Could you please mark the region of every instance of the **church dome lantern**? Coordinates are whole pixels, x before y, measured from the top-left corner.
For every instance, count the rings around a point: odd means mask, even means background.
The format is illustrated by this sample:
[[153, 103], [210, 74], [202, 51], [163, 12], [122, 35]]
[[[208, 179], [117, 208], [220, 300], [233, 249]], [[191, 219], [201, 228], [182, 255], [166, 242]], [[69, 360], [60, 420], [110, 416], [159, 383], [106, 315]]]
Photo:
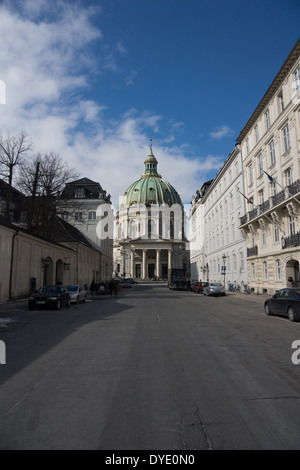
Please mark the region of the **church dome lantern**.
[[176, 204], [183, 206], [179, 194], [171, 184], [164, 180], [157, 170], [158, 162], [152, 151], [152, 145], [150, 145], [150, 152], [144, 162], [145, 166], [145, 170], [140, 179], [131, 184], [125, 192], [121, 201], [121, 207], [128, 208], [135, 204], [142, 204], [146, 206], [153, 204], [161, 205], [166, 204], [170, 206]]

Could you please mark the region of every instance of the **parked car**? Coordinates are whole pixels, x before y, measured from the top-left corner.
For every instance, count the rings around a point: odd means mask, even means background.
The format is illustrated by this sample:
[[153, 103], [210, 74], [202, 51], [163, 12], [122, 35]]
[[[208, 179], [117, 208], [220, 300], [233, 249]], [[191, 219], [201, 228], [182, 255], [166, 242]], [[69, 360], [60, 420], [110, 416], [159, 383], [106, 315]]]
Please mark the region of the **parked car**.
[[132, 284], [137, 284], [139, 283], [132, 278], [126, 278], [123, 280]]
[[30, 296], [28, 300], [28, 308], [31, 310], [37, 307], [41, 308], [45, 307], [59, 309], [66, 306], [70, 306], [70, 298], [69, 293], [66, 287], [58, 285], [51, 286], [45, 286], [41, 287], [38, 291]]
[[210, 283], [205, 283], [207, 284], [203, 289], [203, 294], [206, 295], [221, 295], [225, 296], [225, 290], [224, 286], [220, 283], [214, 282], [216, 283], [208, 282]]
[[195, 293], [203, 293], [203, 291], [204, 287], [208, 285], [208, 284], [209, 283], [205, 282], [199, 281], [201, 282], [195, 282], [193, 286], [192, 291]]
[[279, 290], [270, 298], [265, 301], [264, 305], [265, 313], [268, 315], [276, 314], [286, 316], [288, 317], [290, 321], [300, 321], [300, 289], [295, 288], [293, 289], [289, 288], [285, 288]]
[[85, 289], [84, 289], [79, 285], [67, 285], [66, 287], [69, 293], [70, 297], [70, 302], [76, 302], [77, 304], [81, 302], [84, 302], [86, 299], [87, 294]]

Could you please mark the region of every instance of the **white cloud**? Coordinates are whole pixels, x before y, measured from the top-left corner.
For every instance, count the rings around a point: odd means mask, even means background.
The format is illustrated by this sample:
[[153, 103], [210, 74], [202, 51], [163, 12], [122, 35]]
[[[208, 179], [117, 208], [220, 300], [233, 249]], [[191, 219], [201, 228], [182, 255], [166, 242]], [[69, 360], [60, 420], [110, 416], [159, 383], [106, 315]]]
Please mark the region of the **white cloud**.
[[[137, 180], [144, 171], [144, 161], [149, 152], [149, 139], [153, 137], [153, 151], [159, 163], [158, 172], [176, 188], [184, 202], [189, 202], [192, 196], [205, 180], [208, 173], [218, 169], [224, 161], [223, 157], [210, 156], [206, 158], [199, 156], [189, 160], [186, 156], [187, 147], [169, 146], [174, 140], [174, 133], [183, 128], [183, 123], [169, 120], [165, 123], [163, 117], [152, 112], [132, 109], [115, 119], [105, 120], [107, 107], [105, 102], [100, 103], [85, 97], [85, 92], [91, 89], [90, 71], [118, 70], [119, 65], [113, 49], [125, 54], [125, 48], [120, 41], [115, 48], [107, 46], [99, 63], [99, 55], [95, 57], [92, 48], [98, 40], [102, 46], [103, 34], [92, 22], [94, 10], [59, 1], [47, 2], [43, 0], [27, 0], [20, 2], [13, 2], [19, 6], [19, 11], [13, 10], [9, 1], [0, 5], [0, 78], [6, 85], [6, 105], [0, 104], [0, 132], [4, 134], [23, 131], [29, 132], [35, 144], [34, 152], [47, 153], [52, 152], [59, 153], [64, 160], [81, 174], [99, 182], [112, 197], [113, 205], [117, 206], [119, 197], [133, 181]], [[167, 132], [161, 130], [163, 125], [168, 128]]]
[[215, 130], [211, 132], [210, 133], [211, 138], [219, 140], [225, 137], [230, 137], [234, 135], [234, 131], [229, 127], [225, 125], [222, 125], [222, 126], [215, 128]]

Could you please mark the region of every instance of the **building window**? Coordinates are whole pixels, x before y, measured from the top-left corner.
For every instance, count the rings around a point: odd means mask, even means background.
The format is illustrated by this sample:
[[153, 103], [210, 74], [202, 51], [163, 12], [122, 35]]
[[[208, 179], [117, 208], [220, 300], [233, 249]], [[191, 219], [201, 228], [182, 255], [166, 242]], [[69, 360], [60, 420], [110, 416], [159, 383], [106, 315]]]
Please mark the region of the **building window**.
[[84, 187], [80, 187], [76, 189], [75, 193], [75, 197], [78, 198], [84, 198], [86, 194], [85, 192], [85, 188]]
[[246, 141], [246, 155], [248, 155], [250, 151], [249, 142], [249, 138], [247, 138]]
[[284, 152], [286, 152], [290, 147], [290, 141], [289, 130], [289, 126], [287, 123], [282, 130], [283, 134], [283, 138]]
[[75, 212], [75, 220], [77, 221], [81, 221], [82, 219], [82, 212]]
[[264, 260], [263, 265], [264, 279], [267, 280], [268, 280], [268, 268], [267, 261], [265, 261]]
[[265, 113], [266, 131], [267, 130], [270, 128], [270, 117], [269, 108]]
[[258, 164], [259, 172], [259, 176], [263, 174], [263, 159], [262, 154], [261, 152], [258, 156]]
[[232, 227], [232, 241], [235, 241], [236, 235], [235, 225], [233, 222]]
[[286, 183], [287, 186], [291, 185], [293, 183], [293, 179], [292, 170], [291, 168], [288, 168], [285, 173]]
[[234, 211], [234, 199], [233, 194], [230, 194], [230, 199], [231, 211]]
[[282, 280], [282, 276], [281, 261], [282, 260], [278, 259], [276, 261], [276, 266], [277, 280]]
[[253, 184], [253, 167], [252, 163], [251, 163], [248, 168], [249, 174], [249, 183], [250, 185]]
[[289, 233], [290, 235], [294, 235], [295, 233], [295, 228], [294, 217], [290, 215], [289, 216]]
[[259, 136], [258, 125], [256, 125], [254, 130], [255, 132], [255, 141], [257, 144], [259, 140]]
[[252, 280], [255, 280], [255, 263], [251, 263], [251, 274]]
[[88, 215], [89, 220], [96, 220], [96, 211], [90, 211]]
[[275, 155], [275, 149], [274, 140], [272, 140], [269, 144], [270, 163], [270, 165], [271, 165], [275, 164], [276, 160]]
[[263, 247], [266, 246], [266, 232], [263, 228], [261, 234], [262, 245]]
[[300, 88], [300, 65], [299, 65], [294, 74], [295, 80], [295, 89], [297, 92]]
[[240, 252], [240, 271], [243, 272], [244, 272], [244, 253], [242, 252]]
[[279, 242], [279, 229], [278, 224], [275, 224], [274, 227], [274, 240], [275, 242]]
[[284, 103], [282, 90], [278, 95], [278, 105], [279, 113], [281, 113], [284, 109]]
[[264, 191], [263, 189], [259, 191], [259, 203], [262, 204], [264, 203]]

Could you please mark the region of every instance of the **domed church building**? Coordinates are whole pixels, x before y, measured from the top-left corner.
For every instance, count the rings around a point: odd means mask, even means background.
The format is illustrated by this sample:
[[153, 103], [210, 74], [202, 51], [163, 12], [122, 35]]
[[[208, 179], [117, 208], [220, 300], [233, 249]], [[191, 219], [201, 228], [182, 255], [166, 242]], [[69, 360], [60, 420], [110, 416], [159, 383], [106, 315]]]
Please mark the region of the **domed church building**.
[[145, 171], [138, 180], [131, 184], [120, 199], [119, 211], [116, 215], [116, 239], [114, 245], [114, 256], [115, 276], [134, 278], [138, 280], [155, 279], [167, 279], [171, 268], [185, 269], [188, 275], [189, 254], [186, 249], [184, 208], [179, 194], [171, 184], [164, 180], [157, 170], [158, 162], [152, 151], [152, 145], [150, 145], [150, 152], [145, 161]]

